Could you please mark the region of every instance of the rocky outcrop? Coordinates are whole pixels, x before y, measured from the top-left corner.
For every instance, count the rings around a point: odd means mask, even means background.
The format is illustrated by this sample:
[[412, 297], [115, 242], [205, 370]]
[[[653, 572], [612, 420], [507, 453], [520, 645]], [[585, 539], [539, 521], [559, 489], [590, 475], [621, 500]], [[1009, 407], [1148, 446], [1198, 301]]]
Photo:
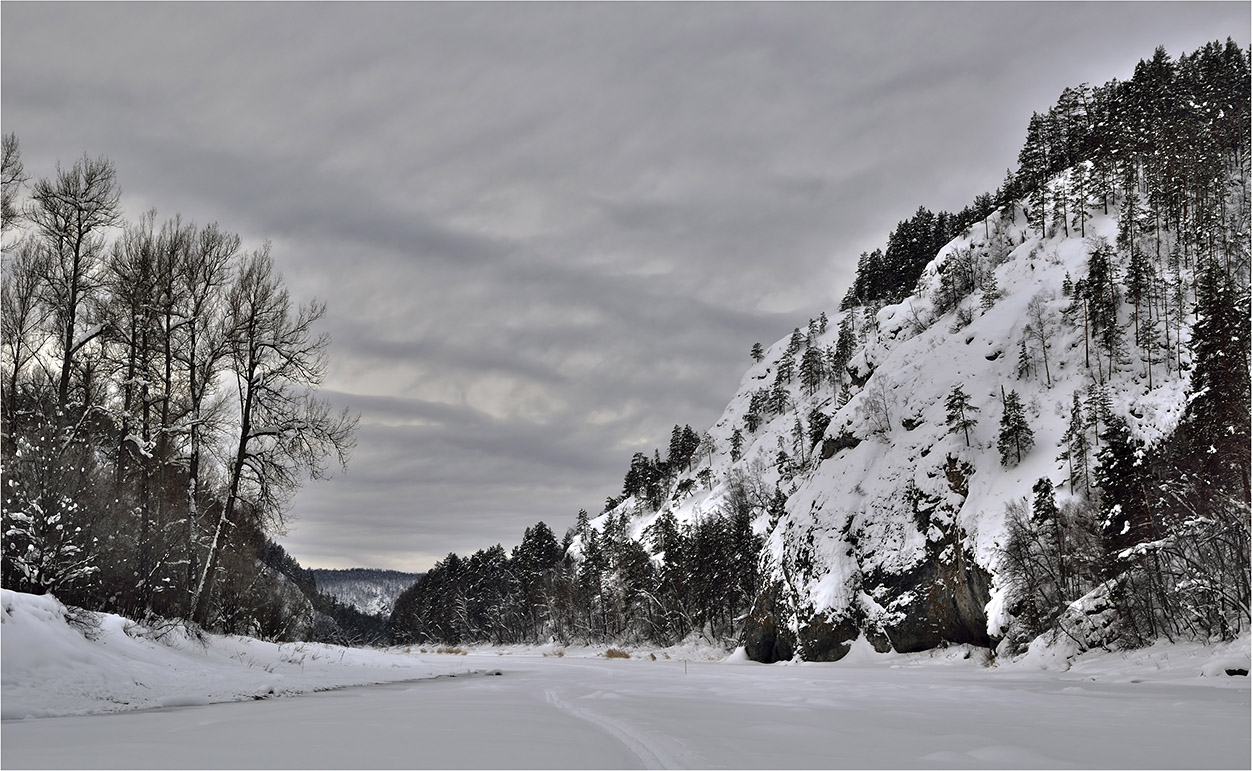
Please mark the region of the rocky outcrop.
[[990, 647], [992, 642], [987, 633], [987, 621], [984, 609], [990, 599], [991, 576], [953, 542], [937, 544], [935, 552], [913, 570], [903, 574], [873, 576], [870, 581], [876, 584], [873, 593], [883, 598], [882, 604], [890, 608], [890, 621], [867, 625], [865, 631], [867, 639], [880, 651], [915, 652], [941, 646], [946, 643], [964, 643]]
[[782, 588], [780, 584], [774, 584], [760, 594], [744, 625], [741, 642], [749, 659], [764, 663], [771, 663], [793, 659], [796, 648], [796, 639], [786, 623], [789, 612], [782, 602]]
[[861, 629], [857, 624], [849, 620], [835, 620], [819, 615], [809, 619], [807, 623], [803, 624], [798, 635], [802, 658], [807, 661], [816, 661], [820, 662], [837, 661], [845, 656], [851, 648], [851, 644], [861, 635]]
[[773, 585], [757, 599], [756, 609], [745, 626], [743, 642], [750, 659], [767, 662], [787, 659], [798, 653], [806, 661], [837, 661], [849, 652], [852, 642], [862, 635], [879, 651], [915, 652], [957, 642], [992, 647], [985, 609], [991, 598], [991, 574], [973, 558], [968, 535], [959, 523], [959, 513], [968, 497], [973, 466], [949, 454], [943, 462], [929, 468], [925, 485], [929, 492], [912, 483], [904, 485], [899, 508], [907, 529], [925, 537], [924, 545], [910, 563], [883, 563], [874, 552], [881, 544], [857, 531], [850, 518], [834, 538], [839, 547], [833, 550], [849, 567], [848, 591], [862, 599], [844, 605], [842, 611], [815, 611], [783, 583]]
[[797, 614], [784, 604], [781, 584], [770, 588], [759, 597], [754, 611], [746, 621], [741, 641], [750, 659], [765, 663], [792, 659], [797, 651], [805, 661], [837, 661], [849, 652], [852, 642], [863, 634], [877, 651], [918, 652], [951, 643], [966, 643], [990, 648], [994, 642], [988, 635], [985, 608], [991, 597], [991, 575], [978, 565], [955, 538], [936, 543], [926, 559], [913, 569], [901, 574], [876, 573], [866, 576], [867, 593], [890, 612], [872, 619], [861, 613], [852, 618], [836, 618], [819, 612], [793, 621]]

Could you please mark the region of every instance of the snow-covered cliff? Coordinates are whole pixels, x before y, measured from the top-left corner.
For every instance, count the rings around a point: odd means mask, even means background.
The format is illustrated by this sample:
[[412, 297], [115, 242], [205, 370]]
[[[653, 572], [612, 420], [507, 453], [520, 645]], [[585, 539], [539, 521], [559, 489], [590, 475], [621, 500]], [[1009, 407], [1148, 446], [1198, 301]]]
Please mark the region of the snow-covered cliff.
[[[665, 510], [684, 523], [720, 510], [736, 478], [756, 490], [776, 490], [786, 497], [784, 512], [759, 513], [753, 527], [766, 537], [765, 572], [771, 588], [757, 603], [743, 633], [749, 654], [764, 661], [790, 657], [798, 647], [806, 659], [839, 658], [862, 633], [880, 649], [915, 650], [952, 642], [995, 643], [1007, 629], [1000, 564], [1009, 504], [1027, 498], [1038, 478], [1050, 479], [1062, 506], [1071, 494], [1064, 442], [1075, 396], [1086, 406], [1105, 395], [1113, 413], [1125, 419], [1134, 435], [1150, 444], [1169, 434], [1182, 414], [1189, 378], [1189, 310], [1173, 323], [1171, 352], [1142, 350], [1132, 342], [1112, 362], [1089, 336], [1071, 286], [1087, 274], [1090, 255], [1100, 245], [1117, 241], [1118, 207], [1085, 221], [1082, 233], [1061, 231], [1042, 236], [1016, 204], [996, 212], [942, 248], [923, 273], [912, 296], [881, 309], [856, 308], [832, 315], [797, 347], [793, 335], [776, 342], [749, 368], [721, 417], [708, 431], [714, 449], [675, 481], [673, 494], [657, 513], [630, 497], [613, 512], [630, 511], [636, 538]], [[778, 369], [795, 369], [809, 346], [833, 356], [841, 324], [856, 341], [842, 373], [827, 372], [815, 389], [797, 374], [779, 383]], [[1005, 397], [1015, 391], [1023, 406], [1034, 444], [1020, 458], [1003, 462], [997, 445]], [[977, 422], [966, 435], [948, 421], [946, 403], [957, 385], [969, 396], [970, 414]], [[824, 433], [809, 435], [818, 413], [830, 417]], [[1123, 302], [1120, 321], [1129, 327], [1131, 308]], [[965, 272], [964, 288], [951, 278], [954, 271]], [[782, 408], [761, 409], [771, 398]]]

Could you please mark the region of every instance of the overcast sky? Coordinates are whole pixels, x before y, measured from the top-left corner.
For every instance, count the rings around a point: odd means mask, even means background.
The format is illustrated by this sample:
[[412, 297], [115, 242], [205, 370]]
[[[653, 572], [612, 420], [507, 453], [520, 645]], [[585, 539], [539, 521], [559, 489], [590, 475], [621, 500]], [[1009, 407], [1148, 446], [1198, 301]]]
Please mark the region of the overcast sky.
[[86, 153], [114, 160], [130, 218], [149, 208], [238, 232], [252, 249], [268, 239], [295, 297], [325, 299], [332, 362], [326, 395], [361, 415], [357, 449], [347, 472], [308, 486], [295, 498], [284, 546], [306, 566], [424, 569], [448, 553], [516, 543], [527, 526], [544, 519], [560, 536], [583, 507], [595, 514], [620, 487], [632, 452], [666, 446], [674, 423], [708, 428], [737, 388], [752, 342], [770, 343], [839, 303], [861, 252], [883, 245], [890, 230], [918, 208], [958, 210], [999, 184], [1016, 158], [1031, 111], [1047, 110], [1065, 86], [1127, 78], [1160, 44], [1173, 56], [1229, 36], [1246, 47], [1252, 19], [1249, 3], [419, 4], [91, 4], [5, 2], [0, 9], [0, 124], [18, 135], [27, 173], [40, 177]]

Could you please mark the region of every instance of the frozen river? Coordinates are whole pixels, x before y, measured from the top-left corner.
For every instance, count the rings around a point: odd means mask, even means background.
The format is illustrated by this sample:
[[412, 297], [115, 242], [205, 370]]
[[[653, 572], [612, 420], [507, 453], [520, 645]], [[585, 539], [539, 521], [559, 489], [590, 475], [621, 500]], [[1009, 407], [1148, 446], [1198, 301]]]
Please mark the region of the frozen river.
[[1158, 682], [1091, 680], [1075, 673], [983, 669], [974, 664], [759, 666], [699, 662], [470, 656], [466, 665], [502, 673], [353, 688], [295, 697], [125, 713], [4, 722], [0, 762], [6, 768], [870, 768], [882, 767], [995, 768], [1248, 768], [1252, 763], [1247, 679], [1227, 678], [1218, 686], [1203, 678]]

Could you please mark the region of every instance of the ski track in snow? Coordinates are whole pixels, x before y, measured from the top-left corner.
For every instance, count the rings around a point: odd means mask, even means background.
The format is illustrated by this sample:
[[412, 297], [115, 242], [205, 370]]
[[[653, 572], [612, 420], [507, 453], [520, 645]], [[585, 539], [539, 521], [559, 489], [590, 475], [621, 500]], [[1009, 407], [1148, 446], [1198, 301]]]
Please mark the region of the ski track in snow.
[[546, 701], [558, 709], [580, 720], [588, 722], [605, 731], [623, 744], [635, 755], [639, 758], [644, 768], [651, 769], [676, 768], [682, 765], [666, 755], [644, 733], [625, 723], [605, 717], [581, 706], [577, 706], [561, 698], [553, 688], [545, 691]]

